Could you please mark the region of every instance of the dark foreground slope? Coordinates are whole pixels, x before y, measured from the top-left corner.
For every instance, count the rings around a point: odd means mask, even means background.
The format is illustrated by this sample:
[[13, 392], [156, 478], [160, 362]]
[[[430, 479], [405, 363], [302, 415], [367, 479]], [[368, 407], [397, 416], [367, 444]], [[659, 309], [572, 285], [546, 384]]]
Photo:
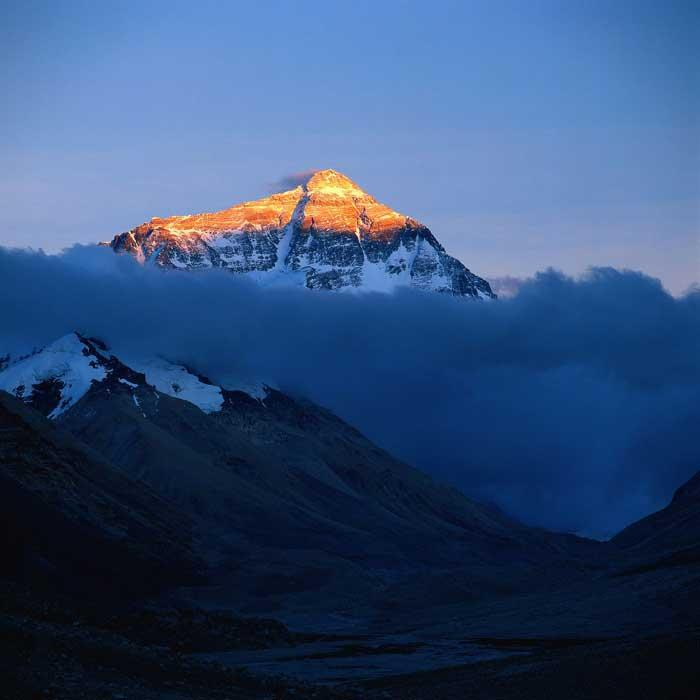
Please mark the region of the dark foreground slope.
[[141, 484], [137, 483], [31, 409], [4, 392], [0, 392], [0, 511], [2, 515], [2, 572], [4, 576], [91, 596], [127, 597], [152, 594], [176, 583], [195, 582], [199, 564], [192, 550], [190, 521]]
[[479, 504], [387, 454], [346, 423], [319, 406], [255, 382], [223, 388], [185, 365], [163, 358], [121, 358], [100, 341], [72, 332], [33, 354], [10, 363], [0, 374], [0, 384], [78, 441], [84, 451], [95, 453], [132, 485], [137, 483], [191, 523], [198, 555], [205, 563], [206, 584], [183, 594], [209, 605], [219, 605], [250, 614], [273, 614], [296, 622], [302, 614], [326, 622], [340, 609], [347, 624], [376, 615], [392, 615], [397, 606], [410, 609], [542, 585], [578, 574], [597, 560], [600, 548], [596, 543], [527, 527], [510, 519], [495, 508]]
[[[477, 503], [389, 456], [340, 419], [319, 407], [270, 389], [262, 402], [240, 392], [226, 392], [222, 410], [206, 414], [192, 403], [154, 392], [151, 387], [97, 384], [57, 420], [61, 426], [194, 519], [201, 544], [200, 551], [210, 566], [211, 596], [225, 605], [246, 605], [245, 610], [277, 613], [285, 609], [335, 609], [341, 604], [366, 608], [402, 582], [426, 581], [426, 577], [468, 566], [485, 573], [484, 580], [502, 578], [502, 567], [524, 569], [563, 562], [587, 562], [596, 546], [579, 539], [525, 527], [492, 508]], [[423, 584], [413, 599], [424, 599]]]
[[185, 655], [202, 650], [254, 649], [273, 645], [290, 646], [297, 638], [278, 622], [261, 619], [242, 619], [225, 612], [212, 613], [158, 602], [151, 597], [177, 585], [198, 584], [202, 580], [189, 520], [149, 490], [15, 398], [0, 391], [0, 508], [2, 512], [0, 586], [0, 697], [4, 700], [126, 698], [137, 700], [208, 698], [343, 698], [343, 694], [270, 678], [255, 678], [248, 673], [190, 659]]

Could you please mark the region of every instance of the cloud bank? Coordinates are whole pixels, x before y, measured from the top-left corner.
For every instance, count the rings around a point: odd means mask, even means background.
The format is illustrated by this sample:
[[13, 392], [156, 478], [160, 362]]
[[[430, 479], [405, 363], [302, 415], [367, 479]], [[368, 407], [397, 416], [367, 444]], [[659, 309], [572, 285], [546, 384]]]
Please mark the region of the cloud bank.
[[495, 277], [487, 279], [493, 291], [501, 298], [508, 298], [516, 295], [525, 281], [521, 278], [510, 276], [505, 276], [501, 277]]
[[76, 247], [59, 256], [0, 248], [0, 355], [42, 345], [74, 329], [130, 352], [155, 353], [190, 364], [217, 381], [244, 375], [264, 378], [327, 406], [385, 448], [474, 497], [493, 502], [528, 523], [603, 537], [666, 503], [676, 487], [700, 468], [700, 290], [673, 299], [656, 280], [633, 272], [597, 268], [579, 281], [550, 270], [522, 283], [516, 296], [493, 303], [478, 303], [406, 290], [393, 295], [356, 295], [259, 288], [226, 272], [174, 273], [141, 266], [106, 249]]

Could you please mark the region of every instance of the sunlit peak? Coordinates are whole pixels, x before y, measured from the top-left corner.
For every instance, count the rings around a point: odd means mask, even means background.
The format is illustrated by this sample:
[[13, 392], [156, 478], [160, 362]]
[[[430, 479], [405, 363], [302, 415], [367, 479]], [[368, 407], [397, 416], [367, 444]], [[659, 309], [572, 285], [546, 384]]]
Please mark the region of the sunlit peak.
[[355, 183], [343, 174], [331, 169], [318, 170], [312, 175], [304, 186], [305, 192], [312, 193], [333, 194], [343, 196], [363, 196], [367, 194]]

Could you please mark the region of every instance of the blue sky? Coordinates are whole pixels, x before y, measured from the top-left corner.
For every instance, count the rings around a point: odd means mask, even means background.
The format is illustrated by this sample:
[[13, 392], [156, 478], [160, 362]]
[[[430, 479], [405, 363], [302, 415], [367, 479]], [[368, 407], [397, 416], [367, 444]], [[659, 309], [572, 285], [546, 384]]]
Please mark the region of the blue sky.
[[660, 278], [676, 294], [700, 278], [700, 4], [693, 2], [322, 2], [213, 3], [214, 2], [3, 2], [0, 26], [0, 76], [4, 104], [0, 114], [0, 244], [58, 250], [73, 243], [104, 239], [154, 216], [217, 209], [267, 193], [270, 183], [291, 172], [328, 166], [343, 171], [379, 199], [427, 223], [444, 245], [478, 274], [526, 276], [551, 265], [573, 274], [595, 264], [639, 269]]

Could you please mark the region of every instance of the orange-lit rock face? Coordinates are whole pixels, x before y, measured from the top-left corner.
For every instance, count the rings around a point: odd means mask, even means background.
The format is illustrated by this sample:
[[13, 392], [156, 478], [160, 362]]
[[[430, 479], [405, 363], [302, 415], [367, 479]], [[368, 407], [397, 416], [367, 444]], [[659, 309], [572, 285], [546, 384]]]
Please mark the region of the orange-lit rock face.
[[377, 235], [406, 226], [407, 218], [378, 202], [345, 176], [332, 170], [324, 170], [314, 174], [305, 186], [250, 202], [246, 202], [218, 212], [165, 218], [155, 217], [146, 226], [166, 229], [174, 234], [204, 232], [282, 228], [288, 224], [297, 206], [301, 205], [300, 225], [303, 230], [314, 228], [319, 231], [356, 233], [360, 228], [371, 234]]
[[317, 172], [305, 186], [307, 200], [304, 206], [304, 214], [301, 224], [303, 230], [314, 228], [319, 231], [340, 232], [351, 232], [358, 235], [361, 230], [368, 235], [380, 237], [390, 231], [395, 231], [406, 226], [408, 218], [378, 202], [343, 175], [331, 170]]
[[333, 289], [360, 288], [388, 291], [400, 285], [475, 297], [493, 297], [488, 283], [472, 274], [458, 261], [448, 255], [426, 227], [378, 202], [347, 177], [333, 170], [322, 170], [313, 174], [305, 184], [294, 189], [213, 213], [156, 218], [114, 238], [110, 245], [116, 252], [129, 252], [143, 262], [150, 261], [164, 267], [187, 269], [222, 267], [234, 272], [251, 274], [260, 281], [282, 280], [303, 284], [308, 287]]
[[175, 216], [166, 218], [154, 217], [146, 226], [166, 229], [174, 234], [188, 233], [194, 231], [202, 233], [207, 232], [282, 228], [288, 224], [296, 206], [303, 194], [301, 187], [293, 190], [250, 202], [246, 202], [218, 212], [197, 214], [189, 216]]

